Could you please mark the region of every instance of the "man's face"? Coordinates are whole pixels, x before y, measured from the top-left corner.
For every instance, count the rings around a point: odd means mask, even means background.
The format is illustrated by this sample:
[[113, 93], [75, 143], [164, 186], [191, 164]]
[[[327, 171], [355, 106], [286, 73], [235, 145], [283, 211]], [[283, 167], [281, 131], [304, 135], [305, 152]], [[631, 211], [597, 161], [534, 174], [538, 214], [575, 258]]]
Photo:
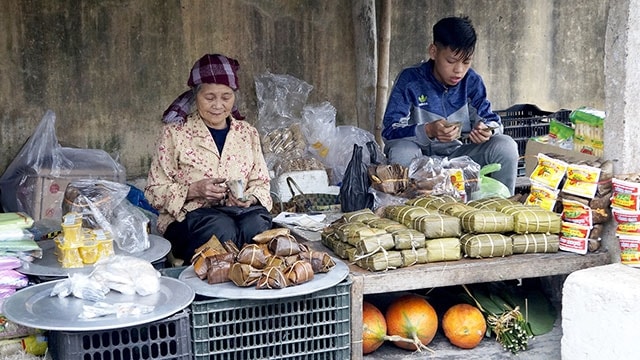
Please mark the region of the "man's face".
[[465, 58], [461, 52], [455, 53], [448, 47], [444, 47], [431, 44], [429, 48], [429, 54], [431, 59], [434, 60], [434, 75], [438, 81], [447, 86], [454, 86], [458, 84], [466, 74], [471, 66], [472, 60], [472, 55], [466, 58]]

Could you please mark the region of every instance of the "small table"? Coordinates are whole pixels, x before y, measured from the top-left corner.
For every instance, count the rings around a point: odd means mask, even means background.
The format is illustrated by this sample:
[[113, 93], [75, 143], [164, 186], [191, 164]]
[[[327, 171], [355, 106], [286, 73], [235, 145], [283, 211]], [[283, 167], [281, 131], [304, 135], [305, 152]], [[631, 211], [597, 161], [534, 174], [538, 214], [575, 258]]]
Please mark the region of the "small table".
[[[352, 338], [351, 359], [362, 359], [362, 334], [363, 330], [362, 313], [363, 296], [369, 294], [377, 294], [476, 283], [539, 277], [568, 274], [575, 271], [591, 267], [605, 265], [611, 263], [611, 256], [605, 249], [584, 255], [567, 252], [527, 254], [520, 254], [504, 257], [481, 259], [463, 259], [455, 261], [428, 263], [386, 271], [372, 272], [353, 264], [348, 264], [352, 281], [351, 294], [351, 332]], [[301, 242], [318, 251], [324, 251], [335, 257], [334, 253], [320, 242], [320, 233], [289, 227], [293, 235]]]

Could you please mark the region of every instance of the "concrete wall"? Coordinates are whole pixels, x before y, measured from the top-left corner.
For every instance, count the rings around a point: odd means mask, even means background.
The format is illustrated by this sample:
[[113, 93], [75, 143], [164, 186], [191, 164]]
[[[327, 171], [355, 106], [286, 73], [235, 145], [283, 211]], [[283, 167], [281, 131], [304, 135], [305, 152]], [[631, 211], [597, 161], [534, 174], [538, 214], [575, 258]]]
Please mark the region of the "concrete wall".
[[[362, 89], [358, 86], [364, 63], [370, 63], [375, 54], [355, 41], [368, 24], [359, 11], [374, 0], [273, 0], [206, 0], [162, 1], [144, 0], [64, 1], [5, 0], [0, 15], [0, 172], [4, 171], [49, 108], [57, 113], [57, 137], [63, 145], [103, 149], [118, 154], [130, 178], [146, 176], [161, 114], [173, 99], [186, 89], [188, 71], [195, 60], [206, 52], [220, 52], [239, 59], [241, 66], [241, 109], [254, 124], [257, 120], [257, 103], [253, 78], [262, 73], [288, 74], [314, 85], [308, 103], [328, 101], [338, 109], [338, 124], [356, 125], [373, 132], [373, 120], [361, 103], [375, 99], [374, 88]], [[604, 108], [604, 35], [607, 22], [608, 1], [497, 0], [455, 1], [429, 0], [392, 1], [390, 82], [403, 67], [423, 60], [433, 23], [443, 16], [466, 14], [471, 17], [478, 31], [479, 41], [474, 67], [484, 76], [494, 107], [498, 109], [517, 103], [534, 103], [546, 110], [577, 107], [581, 104]]]

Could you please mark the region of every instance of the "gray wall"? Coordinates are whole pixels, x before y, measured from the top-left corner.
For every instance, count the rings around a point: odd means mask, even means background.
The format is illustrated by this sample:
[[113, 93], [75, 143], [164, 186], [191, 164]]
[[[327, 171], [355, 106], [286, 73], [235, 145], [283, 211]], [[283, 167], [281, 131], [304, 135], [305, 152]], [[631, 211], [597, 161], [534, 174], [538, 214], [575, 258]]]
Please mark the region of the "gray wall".
[[[176, 96], [185, 90], [189, 69], [196, 59], [206, 52], [220, 52], [240, 60], [241, 109], [252, 124], [257, 122], [257, 103], [253, 78], [267, 71], [276, 74], [288, 74], [314, 85], [308, 103], [328, 101], [338, 109], [338, 124], [356, 125], [373, 132], [373, 118], [362, 110], [362, 101], [374, 102], [373, 88], [359, 89], [358, 74], [374, 55], [355, 40], [368, 24], [359, 11], [369, 0], [272, 0], [153, 1], [149, 0], [61, 1], [3, 0], [0, 16], [0, 172], [4, 171], [49, 108], [57, 114], [57, 137], [63, 145], [102, 149], [119, 155], [129, 178], [145, 177], [162, 112]], [[403, 67], [423, 60], [433, 23], [443, 16], [466, 14], [472, 18], [480, 39], [473, 67], [484, 76], [494, 108], [501, 109], [517, 103], [533, 103], [548, 111], [585, 105], [604, 108], [604, 37], [607, 20], [608, 1], [495, 0], [455, 1], [431, 0], [392, 1], [390, 82]]]

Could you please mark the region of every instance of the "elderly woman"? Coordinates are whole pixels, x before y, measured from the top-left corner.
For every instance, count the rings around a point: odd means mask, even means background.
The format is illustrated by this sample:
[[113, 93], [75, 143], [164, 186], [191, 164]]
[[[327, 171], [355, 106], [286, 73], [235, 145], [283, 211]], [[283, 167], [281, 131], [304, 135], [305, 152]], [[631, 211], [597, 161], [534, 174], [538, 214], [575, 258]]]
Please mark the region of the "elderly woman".
[[[165, 124], [158, 140], [145, 189], [145, 196], [154, 207], [159, 210], [158, 229], [171, 243], [173, 255], [189, 263], [195, 249], [205, 243], [214, 235], [222, 242], [231, 240], [239, 247], [250, 242], [253, 236], [272, 227], [270, 212], [272, 205], [269, 174], [261, 149], [259, 134], [255, 128], [243, 120], [235, 104], [238, 81], [237, 72], [239, 65], [236, 60], [217, 54], [206, 54], [193, 65], [187, 84], [192, 88], [175, 100], [164, 113], [163, 120]], [[244, 186], [243, 197], [236, 198], [227, 185], [229, 180], [241, 180]]]

